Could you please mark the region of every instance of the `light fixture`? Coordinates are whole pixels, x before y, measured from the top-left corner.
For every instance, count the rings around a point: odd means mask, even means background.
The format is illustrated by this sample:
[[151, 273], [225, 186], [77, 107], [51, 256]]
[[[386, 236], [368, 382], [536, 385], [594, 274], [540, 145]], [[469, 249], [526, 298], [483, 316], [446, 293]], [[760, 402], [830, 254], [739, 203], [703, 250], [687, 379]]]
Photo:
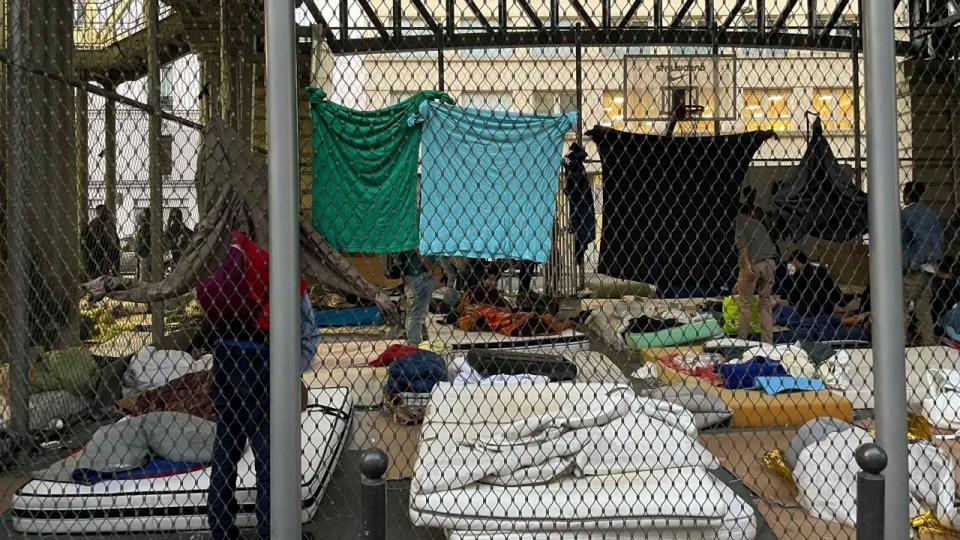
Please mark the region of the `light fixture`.
[[831, 95], [823, 95], [819, 97], [820, 102], [821, 101], [836, 101], [835, 97]]
[[622, 95], [618, 95], [613, 97], [613, 102], [617, 104], [623, 104], [625, 100], [625, 99]]
[[754, 104], [752, 105], [748, 105], [743, 108], [746, 110], [757, 110], [761, 108], [760, 105]]
[[771, 95], [767, 97], [768, 101], [775, 102], [784, 100], [784, 96], [780, 95]]

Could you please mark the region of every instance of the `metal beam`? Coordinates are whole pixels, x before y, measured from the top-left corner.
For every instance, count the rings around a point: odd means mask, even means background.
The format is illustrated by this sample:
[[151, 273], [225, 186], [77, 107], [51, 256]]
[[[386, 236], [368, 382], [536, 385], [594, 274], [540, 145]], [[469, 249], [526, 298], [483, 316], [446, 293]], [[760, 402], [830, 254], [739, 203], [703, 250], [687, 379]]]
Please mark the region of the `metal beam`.
[[641, 5], [642, 5], [644, 0], [633, 0], [631, 4], [626, 12], [620, 21], [617, 26], [619, 29], [623, 29], [627, 27], [630, 23], [633, 18]]
[[498, 5], [498, 32], [502, 34], [506, 34], [509, 21], [509, 14], [507, 6], [507, 0], [498, 0], [497, 7]]
[[536, 12], [531, 6], [527, 0], [516, 0], [527, 17], [530, 21], [537, 29], [542, 31], [546, 28], [543, 23], [540, 19]]
[[357, 0], [370, 22], [381, 36], [388, 39], [389, 34], [385, 26], [380, 19], [375, 9], [371, 5], [368, 0]]
[[842, 16], [843, 12], [849, 4], [849, 0], [840, 0], [831, 15], [826, 25], [821, 30], [819, 34], [819, 38], [824, 38], [830, 35], [836, 26]]
[[434, 34], [440, 34], [441, 30], [439, 24], [437, 23], [429, 9], [425, 6], [422, 0], [411, 0], [412, 3], [420, 16], [422, 17], [429, 28]]
[[340, 28], [339, 29], [339, 37], [341, 43], [345, 43], [349, 38], [349, 31], [350, 27], [349, 14], [348, 0], [339, 0], [338, 16]]
[[306, 0], [304, 4], [316, 24], [321, 26], [325, 40], [332, 49], [336, 42], [336, 38], [331, 29], [329, 24], [323, 16], [315, 0]]
[[789, 1], [770, 30], [770, 34], [772, 35], [777, 33], [784, 29], [787, 21], [800, 0], [789, 0]]
[[654, 30], [661, 31], [663, 28], [663, 17], [664, 13], [663, 4], [663, 0], [654, 0], [653, 13]]
[[601, 0], [601, 27], [605, 30], [610, 30], [612, 26], [612, 11], [611, 0]]
[[819, 23], [818, 16], [817, 0], [807, 0], [807, 27], [808, 33], [811, 37], [817, 35], [817, 27]]
[[484, 29], [489, 33], [494, 33], [494, 29], [489, 21], [484, 15], [474, 0], [465, 0], [467, 6]]
[[721, 27], [721, 32], [726, 32], [733, 24], [737, 17], [740, 13], [747, 0], [737, 0], [737, 2], [731, 9], [727, 17]]
[[683, 20], [686, 16], [695, 1], [696, 0], [685, 0], [676, 13], [670, 25], [670, 29], [676, 29], [682, 26]]
[[755, 31], [761, 36], [765, 35], [766, 29], [766, 11], [765, 0], [756, 0], [755, 17]]
[[[621, 46], [627, 44], [711, 46], [714, 37], [708, 29], [673, 30], [657, 31], [651, 28], [630, 28], [607, 32], [594, 28], [581, 30], [583, 47], [610, 46]], [[575, 32], [573, 27], [547, 33], [530, 30], [505, 33], [459, 33], [452, 39], [444, 39], [443, 46], [445, 50], [476, 49], [503, 47], [521, 48], [525, 47], [564, 46], [572, 47], [575, 43]], [[848, 54], [853, 45], [850, 36], [829, 36], [823, 39], [811, 37], [805, 34], [785, 32], [770, 37], [762, 36], [752, 31], [733, 31], [721, 33], [715, 37], [718, 47], [772, 48], [839, 51]], [[339, 54], [366, 54], [388, 51], [435, 51], [437, 46], [436, 37], [431, 35], [406, 36], [399, 44], [373, 37], [352, 39]], [[907, 42], [897, 42], [897, 54], [903, 56], [915, 54], [916, 50]]]
[[589, 12], [585, 8], [579, 0], [570, 0], [571, 5], [587, 26], [592, 30], [597, 30], [598, 28], [590, 16]]
[[550, 25], [551, 29], [555, 30], [559, 29], [560, 25], [560, 4], [559, 0], [550, 0]]
[[[445, 5], [445, 23], [447, 35], [451, 38], [456, 32], [456, 23], [455, 0], [446, 0]], [[368, 0], [361, 0], [365, 2]]]

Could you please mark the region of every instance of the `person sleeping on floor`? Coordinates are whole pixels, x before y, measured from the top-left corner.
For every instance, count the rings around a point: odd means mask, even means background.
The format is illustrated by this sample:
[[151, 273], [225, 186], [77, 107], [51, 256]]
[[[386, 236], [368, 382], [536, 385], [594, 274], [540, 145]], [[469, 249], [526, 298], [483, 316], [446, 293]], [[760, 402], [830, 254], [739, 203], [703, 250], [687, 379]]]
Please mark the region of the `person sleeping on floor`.
[[497, 287], [499, 276], [498, 267], [494, 264], [483, 265], [480, 283], [467, 289], [452, 315], [456, 320], [457, 327], [464, 331], [490, 331], [507, 336], [520, 337], [555, 334], [577, 327], [577, 321], [559, 318], [552, 314], [541, 314], [525, 311], [518, 311], [511, 301], [502, 294]]

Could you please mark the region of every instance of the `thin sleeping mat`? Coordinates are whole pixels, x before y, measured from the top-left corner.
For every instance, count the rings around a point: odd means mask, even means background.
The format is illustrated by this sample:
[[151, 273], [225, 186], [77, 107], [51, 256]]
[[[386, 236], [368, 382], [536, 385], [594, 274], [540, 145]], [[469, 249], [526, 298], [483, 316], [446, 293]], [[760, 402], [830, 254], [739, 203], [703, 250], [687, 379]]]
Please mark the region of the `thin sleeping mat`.
[[559, 334], [527, 337], [512, 337], [490, 332], [467, 332], [454, 328], [444, 327], [438, 336], [454, 351], [468, 351], [474, 349], [505, 349], [517, 351], [532, 351], [549, 353], [558, 355], [591, 350], [588, 335], [572, 330], [567, 330]]
[[646, 540], [753, 540], [757, 533], [755, 510], [728, 487], [723, 486], [723, 499], [727, 506], [727, 511], [719, 528], [702, 528], [640, 529], [609, 528], [604, 530], [574, 531], [504, 532], [500, 531], [488, 533], [453, 530], [447, 530], [448, 540], [610, 540], [617, 539]]
[[726, 335], [721, 323], [713, 318], [681, 325], [654, 332], [638, 333], [625, 333], [624, 337], [627, 347], [632, 350], [642, 350], [651, 348], [666, 347], [691, 343]]
[[[85, 534], [108, 535], [133, 533], [208, 530], [206, 493], [209, 485], [209, 468], [197, 471], [158, 478], [131, 480], [109, 480], [90, 485], [33, 480], [17, 491], [12, 502], [12, 519], [14, 530], [28, 534]], [[302, 522], [309, 521], [315, 515], [332, 472], [349, 437], [352, 404], [349, 390], [342, 388], [310, 389], [310, 404], [301, 417]], [[248, 447], [239, 468], [237, 498], [240, 508], [237, 518], [237, 526], [248, 527], [255, 524], [255, 479], [252, 450]]]
[[513, 487], [473, 484], [463, 488], [426, 494], [420, 494], [416, 479], [411, 486], [410, 513], [414, 525], [468, 531], [528, 532], [545, 531], [577, 531], [619, 529], [642, 529], [653, 530], [678, 528], [718, 530], [723, 524], [728, 508], [726, 501], [728, 488], [699, 466], [672, 469], [583, 477], [568, 476], [547, 484]]
[[386, 324], [377, 306], [371, 307], [333, 308], [314, 308], [314, 316], [316, 325], [321, 328], [342, 327], [371, 326], [380, 326]]

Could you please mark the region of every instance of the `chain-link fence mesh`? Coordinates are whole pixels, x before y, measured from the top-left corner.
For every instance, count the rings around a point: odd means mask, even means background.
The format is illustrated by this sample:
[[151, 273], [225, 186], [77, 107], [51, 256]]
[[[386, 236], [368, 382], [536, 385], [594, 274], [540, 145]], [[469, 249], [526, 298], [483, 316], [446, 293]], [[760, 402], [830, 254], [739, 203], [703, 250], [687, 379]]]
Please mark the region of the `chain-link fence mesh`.
[[[304, 0], [296, 5], [300, 180], [301, 356], [288, 359], [302, 368], [301, 483], [303, 530], [319, 538], [353, 538], [362, 531], [360, 462], [375, 447], [386, 454], [387, 538], [485, 539], [592, 538], [854, 538], [857, 512], [856, 449], [874, 439], [875, 404], [871, 300], [870, 267], [864, 54], [858, 2], [777, 0], [445, 0]], [[3, 317], [0, 375], [0, 528], [4, 536], [208, 538], [268, 537], [270, 350], [264, 1], [173, 0], [28, 0], [2, 0], [0, 176], [4, 184], [0, 299]], [[895, 1], [900, 188], [902, 230], [909, 487], [911, 527], [921, 538], [958, 537], [956, 431], [960, 426], [960, 328], [958, 158], [957, 1]]]

